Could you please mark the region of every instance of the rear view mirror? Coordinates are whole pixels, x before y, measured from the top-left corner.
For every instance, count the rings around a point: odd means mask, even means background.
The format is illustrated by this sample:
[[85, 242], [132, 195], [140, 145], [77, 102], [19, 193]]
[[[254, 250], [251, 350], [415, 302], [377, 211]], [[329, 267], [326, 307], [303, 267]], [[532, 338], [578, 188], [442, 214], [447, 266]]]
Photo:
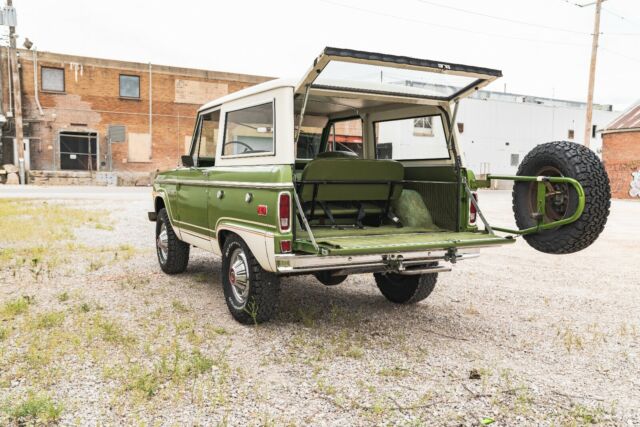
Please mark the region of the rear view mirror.
[[188, 155], [182, 155], [181, 158], [182, 165], [186, 167], [193, 167], [194, 165], [194, 161], [192, 156]]

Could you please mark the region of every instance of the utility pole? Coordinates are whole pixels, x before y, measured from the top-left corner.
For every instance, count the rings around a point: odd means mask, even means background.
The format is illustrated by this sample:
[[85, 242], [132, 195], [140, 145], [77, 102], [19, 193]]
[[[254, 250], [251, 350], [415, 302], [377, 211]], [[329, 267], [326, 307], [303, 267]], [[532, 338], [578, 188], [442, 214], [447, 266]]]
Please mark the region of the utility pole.
[[[25, 165], [24, 152], [24, 139], [22, 114], [21, 91], [18, 57], [17, 56], [15, 26], [10, 26], [9, 30], [10, 46], [9, 61], [12, 66], [12, 75], [9, 77], [12, 79], [13, 87], [14, 114], [15, 132], [15, 143], [17, 147], [18, 158], [13, 160], [15, 164], [19, 169], [20, 183], [25, 185], [26, 177], [26, 172], [28, 169], [28, 165]], [[13, 7], [13, 0], [7, 0], [7, 7]]]
[[[595, 15], [594, 29], [592, 43], [592, 48], [590, 65], [588, 91], [586, 117], [585, 124], [584, 145], [589, 148], [592, 132], [593, 100], [597, 55], [598, 45], [600, 33], [600, 27], [601, 7], [604, 0], [596, 0], [595, 5], [596, 6]], [[580, 5], [584, 7], [589, 5]]]

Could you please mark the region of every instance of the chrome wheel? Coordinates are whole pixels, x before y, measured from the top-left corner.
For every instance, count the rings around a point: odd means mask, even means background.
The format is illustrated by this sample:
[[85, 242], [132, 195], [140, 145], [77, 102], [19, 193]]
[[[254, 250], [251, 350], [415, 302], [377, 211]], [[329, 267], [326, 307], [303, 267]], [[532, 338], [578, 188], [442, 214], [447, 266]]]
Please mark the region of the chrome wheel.
[[244, 305], [248, 298], [250, 282], [249, 273], [249, 265], [244, 251], [240, 248], [236, 248], [233, 252], [230, 258], [229, 271], [228, 273], [229, 281], [234, 298], [239, 304]]
[[166, 263], [168, 257], [169, 247], [168, 234], [166, 224], [162, 221], [160, 228], [156, 241], [157, 250], [160, 261], [162, 264]]

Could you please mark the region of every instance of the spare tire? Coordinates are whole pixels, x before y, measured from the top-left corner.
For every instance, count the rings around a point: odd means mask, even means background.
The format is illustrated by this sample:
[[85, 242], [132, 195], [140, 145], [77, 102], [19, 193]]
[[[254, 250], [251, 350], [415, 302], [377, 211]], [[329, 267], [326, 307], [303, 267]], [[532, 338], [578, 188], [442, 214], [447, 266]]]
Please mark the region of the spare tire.
[[[611, 193], [608, 175], [602, 163], [593, 151], [582, 145], [566, 141], [558, 141], [538, 145], [526, 155], [519, 167], [517, 174], [523, 176], [562, 176], [576, 179], [584, 189], [585, 197], [585, 205], [583, 213], [576, 221], [556, 228], [525, 235], [524, 238], [530, 246], [541, 252], [552, 254], [565, 254], [577, 252], [591, 245], [603, 230], [609, 214]], [[578, 203], [578, 194], [570, 184], [554, 184], [547, 182], [548, 187], [544, 222], [556, 221], [571, 216], [576, 210]], [[537, 222], [534, 214], [537, 210], [537, 182], [515, 182], [513, 189], [513, 207], [516, 223], [520, 230], [536, 226]]]

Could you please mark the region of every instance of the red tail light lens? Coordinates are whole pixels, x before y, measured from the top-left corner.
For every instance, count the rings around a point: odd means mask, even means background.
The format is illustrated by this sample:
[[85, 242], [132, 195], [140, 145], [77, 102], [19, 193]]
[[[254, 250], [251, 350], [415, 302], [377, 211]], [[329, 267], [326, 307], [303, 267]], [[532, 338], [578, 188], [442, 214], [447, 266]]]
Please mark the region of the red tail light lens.
[[291, 197], [289, 193], [281, 193], [279, 197], [279, 209], [278, 207], [279, 215], [279, 221], [280, 231], [289, 231], [291, 226]]
[[291, 240], [282, 240], [281, 239], [280, 244], [281, 253], [289, 253], [292, 251], [291, 248]]
[[[469, 206], [469, 223], [471, 224], [475, 224], [477, 219], [477, 210], [475, 205], [470, 201]], [[476, 202], [477, 204], [478, 200], [478, 196], [477, 193], [472, 193], [472, 196]]]

